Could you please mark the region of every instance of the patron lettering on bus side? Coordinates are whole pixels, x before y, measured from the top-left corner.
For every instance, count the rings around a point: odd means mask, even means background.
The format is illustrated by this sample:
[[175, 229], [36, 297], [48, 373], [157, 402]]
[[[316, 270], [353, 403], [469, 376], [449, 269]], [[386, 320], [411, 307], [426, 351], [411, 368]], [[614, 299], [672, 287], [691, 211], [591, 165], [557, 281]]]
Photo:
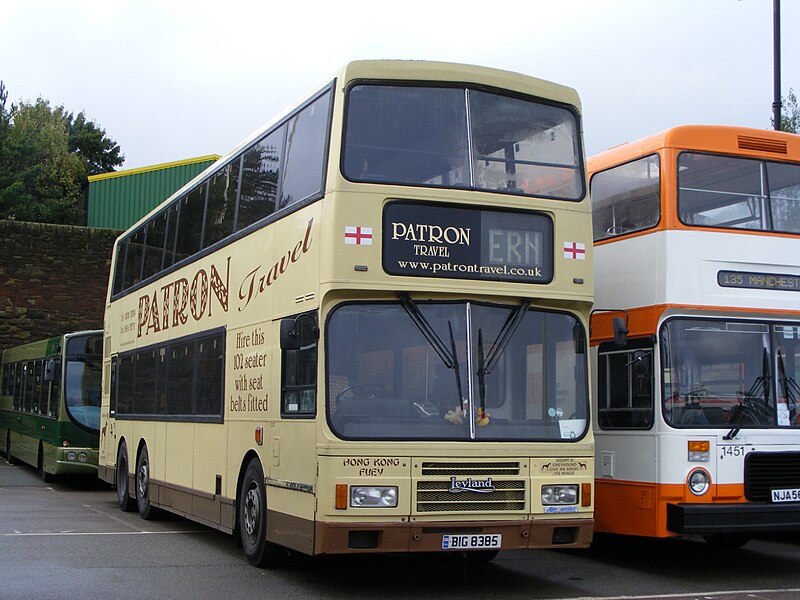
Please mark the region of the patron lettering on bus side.
[[268, 393], [264, 391], [264, 372], [269, 365], [269, 355], [264, 349], [266, 337], [263, 329], [259, 325], [251, 329], [235, 332], [235, 351], [232, 356], [234, 379], [234, 393], [230, 397], [230, 412], [237, 412], [252, 411], [261, 412], [268, 410]]
[[212, 264], [209, 270], [199, 269], [190, 282], [187, 278], [183, 277], [165, 285], [158, 290], [153, 291], [152, 295], [144, 295], [139, 297], [137, 338], [187, 323], [190, 316], [197, 322], [205, 316], [212, 316], [213, 297], [224, 312], [228, 311], [228, 295], [231, 257], [227, 257], [223, 278], [216, 266]]

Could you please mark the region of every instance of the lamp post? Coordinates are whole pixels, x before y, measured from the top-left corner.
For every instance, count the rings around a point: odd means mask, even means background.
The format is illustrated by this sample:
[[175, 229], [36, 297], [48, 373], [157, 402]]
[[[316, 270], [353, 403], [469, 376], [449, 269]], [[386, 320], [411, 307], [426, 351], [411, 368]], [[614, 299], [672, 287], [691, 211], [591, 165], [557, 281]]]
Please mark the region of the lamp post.
[[781, 105], [781, 76], [780, 53], [780, 0], [773, 0], [773, 50], [774, 58], [773, 62], [774, 74], [774, 98], [772, 106], [773, 108], [773, 121], [774, 129], [778, 131], [782, 130]]

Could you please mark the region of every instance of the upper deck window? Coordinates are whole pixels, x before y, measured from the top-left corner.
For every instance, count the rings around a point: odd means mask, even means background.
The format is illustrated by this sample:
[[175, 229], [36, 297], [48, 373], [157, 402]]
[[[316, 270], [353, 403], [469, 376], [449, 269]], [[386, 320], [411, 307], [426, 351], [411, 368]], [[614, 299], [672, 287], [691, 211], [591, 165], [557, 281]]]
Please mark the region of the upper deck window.
[[650, 155], [629, 163], [623, 164], [596, 174], [591, 179], [590, 190], [593, 218], [593, 236], [595, 241], [601, 240], [654, 227], [660, 220], [660, 163], [658, 155]]
[[688, 225], [796, 233], [800, 233], [800, 165], [745, 158], [721, 156], [684, 152], [678, 157], [678, 213], [682, 222]]
[[388, 85], [363, 85], [356, 85], [349, 91], [344, 141], [343, 174], [352, 181], [451, 188], [460, 188], [579, 201], [584, 195], [580, 137], [576, 114], [565, 107], [473, 89]]

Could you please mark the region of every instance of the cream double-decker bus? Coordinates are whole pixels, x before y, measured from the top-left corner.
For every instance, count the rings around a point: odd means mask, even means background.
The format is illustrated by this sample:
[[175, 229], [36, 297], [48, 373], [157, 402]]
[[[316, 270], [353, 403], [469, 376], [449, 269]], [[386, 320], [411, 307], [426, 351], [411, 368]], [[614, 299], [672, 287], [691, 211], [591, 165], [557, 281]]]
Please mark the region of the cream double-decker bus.
[[[596, 531], [652, 537], [703, 535], [709, 542], [738, 547], [754, 535], [772, 531], [800, 530], [800, 257], [800, 136], [780, 132], [721, 126], [681, 126], [612, 149], [589, 159], [595, 250], [597, 308], [621, 310], [594, 313], [592, 343], [598, 357], [595, 432], [597, 446]], [[611, 323], [615, 317], [629, 321], [626, 343], [614, 341]]]
[[255, 133], [121, 236], [116, 245], [106, 313], [100, 477], [116, 485], [120, 506], [147, 518], [160, 508], [237, 535], [251, 564], [270, 565], [287, 549], [309, 554], [441, 551], [467, 551], [470, 559], [492, 559], [500, 549], [587, 547], [592, 533], [593, 440], [589, 425], [587, 322], [592, 301], [591, 228], [582, 147], [579, 101], [574, 90], [519, 74], [463, 65], [402, 61], [363, 61], [348, 64], [327, 84]]

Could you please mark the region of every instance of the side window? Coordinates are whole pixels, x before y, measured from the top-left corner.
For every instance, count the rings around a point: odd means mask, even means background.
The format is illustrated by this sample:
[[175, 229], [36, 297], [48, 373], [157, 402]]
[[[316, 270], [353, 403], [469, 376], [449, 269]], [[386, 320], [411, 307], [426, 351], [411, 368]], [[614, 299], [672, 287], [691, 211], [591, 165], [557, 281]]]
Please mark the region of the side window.
[[181, 201], [172, 204], [166, 211], [167, 217], [167, 231], [166, 235], [163, 268], [166, 269], [175, 263], [175, 250]]
[[109, 409], [110, 409], [109, 416], [115, 416], [117, 412], [117, 391], [118, 369], [119, 360], [117, 355], [111, 356], [110, 385], [110, 400]]
[[124, 285], [125, 263], [127, 250], [129, 242], [129, 238], [127, 238], [118, 242], [116, 258], [116, 263], [114, 267], [114, 276], [113, 293], [116, 294], [121, 292], [125, 289]]
[[53, 373], [53, 379], [50, 383], [50, 395], [49, 400], [48, 415], [52, 417], [58, 417], [60, 404], [61, 392], [62, 363], [58, 360], [56, 361]]
[[16, 363], [15, 368], [15, 384], [13, 402], [13, 408], [16, 410], [21, 410], [22, 406], [24, 389], [24, 367], [23, 363]]
[[168, 415], [192, 415], [192, 395], [194, 356], [194, 341], [189, 341], [175, 343], [167, 348], [167, 378], [166, 411]]
[[280, 209], [319, 193], [322, 191], [330, 99], [330, 93], [326, 93], [304, 109], [290, 120], [287, 125], [285, 166], [283, 176], [283, 184], [281, 188]]
[[640, 159], [597, 173], [592, 177], [590, 187], [593, 222], [593, 236], [595, 241], [606, 239], [654, 227], [660, 221], [660, 164], [658, 155], [650, 155]]
[[117, 384], [117, 392], [116, 415], [132, 413], [132, 404], [134, 387], [135, 367], [135, 354], [128, 355], [119, 357], [117, 368], [118, 379]]
[[153, 411], [153, 406], [155, 395], [156, 371], [156, 350], [152, 349], [144, 350], [135, 355], [135, 379], [131, 411], [136, 414], [151, 414]]
[[144, 227], [140, 227], [131, 235], [127, 241], [127, 251], [124, 268], [123, 289], [127, 289], [140, 282], [144, 247]]
[[279, 179], [280, 175], [280, 163], [284, 144], [285, 126], [282, 126], [258, 142], [243, 154], [241, 193], [236, 226], [236, 230], [241, 230], [273, 213], [276, 209]]
[[651, 429], [654, 419], [653, 384], [653, 354], [651, 342], [648, 340], [644, 343], [629, 342], [630, 345], [639, 347], [619, 350], [612, 344], [602, 344], [599, 349], [598, 372], [598, 421], [601, 429]]
[[204, 247], [208, 247], [212, 245], [233, 233], [234, 219], [239, 179], [239, 159], [225, 166], [212, 177], [209, 186], [205, 224]]
[[47, 386], [43, 379], [43, 373], [44, 361], [40, 359], [35, 362], [34, 401], [32, 412], [46, 415], [47, 391]]
[[26, 363], [25, 380], [25, 396], [23, 410], [26, 412], [32, 412], [34, 399], [34, 394], [37, 389], [35, 381], [34, 364], [33, 360]]
[[167, 218], [168, 212], [164, 211], [150, 220], [146, 225], [146, 244], [144, 248], [144, 264], [142, 278], [146, 279], [158, 273], [162, 267], [163, 254], [167, 224]]
[[292, 336], [296, 337], [298, 347], [289, 349], [282, 343], [282, 359], [281, 412], [282, 416], [302, 416], [313, 417], [316, 411], [317, 363], [318, 328], [316, 318], [313, 314], [304, 314], [292, 319], [285, 319], [284, 323], [293, 322]]
[[192, 190], [186, 197], [180, 199], [180, 213], [177, 234], [176, 254], [175, 259], [176, 263], [195, 254], [201, 249], [206, 195], [206, 184]]
[[197, 342], [197, 365], [196, 398], [194, 414], [200, 416], [208, 415], [213, 416], [219, 416], [222, 411], [222, 405], [224, 374], [224, 357], [223, 338], [221, 334], [210, 338], [202, 339]]

